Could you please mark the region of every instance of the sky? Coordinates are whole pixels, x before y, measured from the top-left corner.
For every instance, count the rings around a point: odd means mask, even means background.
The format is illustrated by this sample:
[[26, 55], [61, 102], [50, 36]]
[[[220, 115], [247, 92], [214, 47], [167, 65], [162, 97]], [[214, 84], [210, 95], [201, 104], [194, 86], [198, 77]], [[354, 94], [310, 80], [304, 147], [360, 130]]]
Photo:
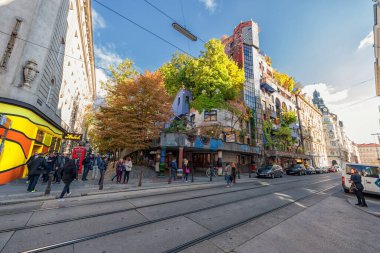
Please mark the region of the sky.
[[[131, 59], [139, 71], [155, 70], [170, 59], [174, 52], [182, 51], [197, 57], [203, 49], [204, 41], [232, 34], [233, 30], [239, 22], [251, 19], [259, 24], [260, 50], [272, 58], [273, 67], [292, 76], [304, 86], [303, 91], [311, 96], [315, 88], [319, 91], [326, 104], [344, 123], [347, 136], [357, 143], [366, 143], [376, 141], [371, 134], [379, 132], [379, 111], [380, 99], [375, 96], [373, 36], [373, 4], [371, 0], [208, 0], [146, 0], [92, 0], [92, 8], [97, 82], [107, 79], [107, 72], [103, 69], [112, 64], [117, 64], [126, 58]], [[173, 20], [187, 28], [199, 38], [197, 42], [192, 42], [174, 30], [171, 25]], [[164, 14], [148, 4], [150, 3], [158, 7]], [[97, 2], [107, 5], [113, 10], [108, 9]], [[126, 19], [133, 21], [134, 25]]]

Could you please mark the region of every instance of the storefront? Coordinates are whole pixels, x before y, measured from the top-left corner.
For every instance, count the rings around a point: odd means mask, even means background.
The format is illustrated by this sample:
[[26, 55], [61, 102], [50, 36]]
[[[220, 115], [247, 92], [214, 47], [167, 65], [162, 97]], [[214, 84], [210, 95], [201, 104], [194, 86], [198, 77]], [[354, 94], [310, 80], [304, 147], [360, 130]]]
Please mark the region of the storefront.
[[27, 176], [27, 168], [25, 165], [29, 158], [36, 152], [40, 153], [57, 152], [60, 150], [64, 129], [50, 120], [34, 107], [24, 103], [16, 101], [0, 101], [0, 113], [1, 117], [0, 132], [1, 139], [0, 156], [0, 185], [5, 184], [13, 180]]
[[307, 155], [289, 152], [279, 151], [270, 150], [266, 150], [265, 153], [265, 162], [268, 163], [275, 163], [279, 165], [285, 169], [289, 167], [290, 165], [298, 163], [309, 164], [311, 164], [312, 160], [312, 157]]

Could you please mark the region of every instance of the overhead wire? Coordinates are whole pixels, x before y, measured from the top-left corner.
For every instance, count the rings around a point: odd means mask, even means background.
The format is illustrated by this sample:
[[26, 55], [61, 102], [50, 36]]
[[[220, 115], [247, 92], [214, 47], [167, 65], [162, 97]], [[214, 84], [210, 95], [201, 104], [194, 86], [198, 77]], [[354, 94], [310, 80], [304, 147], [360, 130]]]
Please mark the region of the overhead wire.
[[184, 53], [194, 58], [196, 58], [195, 57], [183, 49], [181, 48], [157, 34], [148, 29], [129, 18], [112, 8], [108, 6], [97, 0], [92, 0], [104, 8], [122, 18], [136, 26], [143, 30], [147, 32], [166, 43], [177, 49], [183, 53]]
[[[174, 22], [179, 24], [181, 23], [177, 21], [171, 16], [155, 5], [149, 1], [147, 0], [142, 0], [152, 7], [165, 16], [170, 19]], [[182, 14], [184, 21], [184, 26], [186, 29], [186, 26], [184, 14], [182, 3], [182, 1], [180, 2], [181, 6]], [[202, 38], [197, 35], [195, 36], [204, 43], [207, 43]], [[95, 1], [97, 0], [93, 0]]]
[[[42, 45], [26, 39], [22, 38], [18, 36], [15, 36], [16, 39], [23, 41], [32, 45], [40, 47], [50, 51], [53, 52], [60, 54], [74, 60], [80, 61], [80, 62], [88, 64], [89, 63], [83, 60], [70, 55], [64, 53], [53, 49], [47, 46]], [[109, 69], [106, 68], [98, 65], [94, 65], [95, 67], [103, 70], [109, 72]], [[0, 29], [0, 33], [10, 36], [12, 35], [12, 34], [5, 32], [1, 30]]]

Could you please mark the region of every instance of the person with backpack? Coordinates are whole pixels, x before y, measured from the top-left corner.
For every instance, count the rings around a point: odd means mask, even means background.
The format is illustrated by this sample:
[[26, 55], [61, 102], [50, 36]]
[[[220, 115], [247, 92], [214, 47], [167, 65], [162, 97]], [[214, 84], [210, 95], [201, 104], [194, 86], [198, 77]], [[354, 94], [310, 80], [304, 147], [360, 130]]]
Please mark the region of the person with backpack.
[[28, 174], [29, 180], [29, 184], [27, 190], [27, 191], [31, 192], [35, 192], [36, 191], [35, 188], [38, 182], [39, 176], [40, 178], [41, 173], [48, 168], [48, 165], [42, 153], [40, 153], [38, 157], [33, 159], [31, 162], [28, 167], [29, 171]]
[[77, 166], [74, 159], [70, 159], [65, 165], [61, 173], [62, 175], [62, 180], [65, 184], [65, 185], [63, 189], [59, 198], [62, 202], [65, 194], [67, 194], [67, 196], [70, 196], [71, 194], [70, 189], [70, 185], [74, 179], [77, 179], [78, 173], [78, 171]]
[[128, 183], [129, 181], [130, 173], [132, 169], [132, 162], [130, 157], [127, 157], [125, 162], [124, 165], [125, 170], [124, 173], [124, 178], [123, 183]]

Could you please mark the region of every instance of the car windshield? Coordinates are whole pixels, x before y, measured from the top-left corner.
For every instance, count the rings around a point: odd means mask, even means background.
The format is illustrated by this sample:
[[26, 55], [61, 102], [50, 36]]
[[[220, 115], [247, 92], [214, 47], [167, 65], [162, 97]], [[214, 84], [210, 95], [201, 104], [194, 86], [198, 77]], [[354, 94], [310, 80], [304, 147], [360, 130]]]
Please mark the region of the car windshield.
[[272, 166], [266, 166], [259, 169], [261, 171], [268, 171], [272, 169]]
[[293, 165], [288, 169], [298, 169], [302, 166], [300, 165], [296, 164], [298, 165]]

